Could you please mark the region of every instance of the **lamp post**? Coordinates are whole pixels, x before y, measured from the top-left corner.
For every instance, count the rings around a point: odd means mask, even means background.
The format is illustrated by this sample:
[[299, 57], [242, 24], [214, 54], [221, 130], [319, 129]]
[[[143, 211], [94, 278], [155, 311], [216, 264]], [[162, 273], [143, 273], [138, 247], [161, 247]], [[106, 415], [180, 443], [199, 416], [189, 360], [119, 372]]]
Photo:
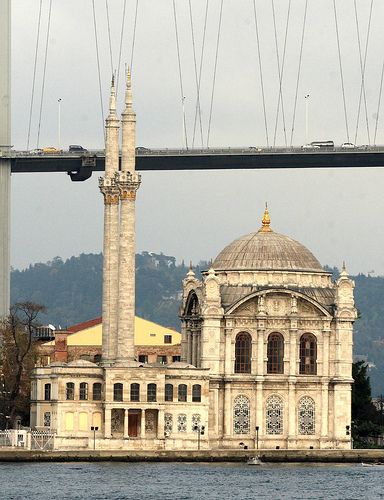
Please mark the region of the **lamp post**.
[[195, 425], [193, 428], [194, 431], [198, 433], [198, 450], [200, 450], [200, 447], [201, 435], [204, 435], [205, 431], [205, 426]]
[[93, 433], [93, 438], [94, 444], [93, 448], [95, 451], [95, 442], [96, 436], [95, 436], [96, 434], [96, 430], [97, 432], [99, 428], [97, 427], [99, 426], [91, 426], [91, 431], [93, 431], [94, 435]]
[[259, 426], [256, 426], [256, 448], [258, 451], [259, 447]]
[[310, 94], [306, 94], [304, 98], [305, 100], [305, 140], [305, 144], [308, 144], [308, 124], [309, 100]]
[[61, 147], [61, 104], [62, 100], [60, 97], [58, 100], [58, 148], [60, 151]]

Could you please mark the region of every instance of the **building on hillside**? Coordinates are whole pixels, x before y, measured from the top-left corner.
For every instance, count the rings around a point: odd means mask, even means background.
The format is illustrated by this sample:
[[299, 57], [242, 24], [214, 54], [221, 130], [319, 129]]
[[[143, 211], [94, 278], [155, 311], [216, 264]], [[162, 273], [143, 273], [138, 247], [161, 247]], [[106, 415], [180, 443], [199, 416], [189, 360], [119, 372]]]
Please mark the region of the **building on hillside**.
[[130, 79], [128, 74], [126, 96], [126, 107], [122, 115], [122, 162], [119, 171], [119, 123], [116, 113], [114, 84], [111, 91], [110, 112], [106, 122], [106, 171], [99, 184], [104, 198], [104, 241], [102, 359], [100, 365], [84, 360], [53, 362], [49, 366], [36, 368], [32, 376], [31, 425], [36, 428], [45, 428], [55, 433], [55, 447], [62, 449], [96, 448], [101, 449], [192, 449], [201, 445], [204, 449], [249, 447], [306, 449], [313, 448], [350, 448], [353, 323], [356, 317], [353, 292], [354, 284], [344, 267], [336, 283], [309, 250], [295, 240], [274, 232], [266, 208], [260, 229], [229, 244], [218, 256], [199, 281], [191, 269], [183, 282], [183, 298], [180, 313], [182, 324], [182, 360], [165, 365], [139, 363], [135, 358], [134, 330], [135, 282], [135, 199], [141, 180], [135, 169], [135, 116], [132, 110]]
[[[39, 345], [37, 366], [48, 366], [51, 362], [60, 361], [69, 362], [80, 359], [98, 363], [102, 360], [102, 317], [94, 319], [71, 326], [64, 331], [56, 329], [54, 340]], [[174, 330], [136, 316], [135, 321], [135, 359], [142, 363], [152, 363], [168, 364], [180, 360], [181, 354], [181, 334]]]

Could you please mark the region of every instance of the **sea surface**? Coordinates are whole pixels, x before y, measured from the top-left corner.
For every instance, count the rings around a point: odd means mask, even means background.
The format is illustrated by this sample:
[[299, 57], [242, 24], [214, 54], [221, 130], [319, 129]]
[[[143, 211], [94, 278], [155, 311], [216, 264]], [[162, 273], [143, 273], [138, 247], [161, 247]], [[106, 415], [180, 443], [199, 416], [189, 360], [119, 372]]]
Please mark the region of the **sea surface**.
[[203, 500], [214, 499], [273, 499], [369, 499], [384, 498], [384, 468], [369, 467], [365, 468], [360, 465], [308, 465], [284, 464], [265, 464], [261, 466], [250, 466], [244, 463], [239, 464], [225, 463], [216, 464], [194, 463], [130, 463], [114, 462], [92, 463], [0, 463], [0, 499], [50, 500], [59, 499], [175, 499], [180, 500], [199, 499]]

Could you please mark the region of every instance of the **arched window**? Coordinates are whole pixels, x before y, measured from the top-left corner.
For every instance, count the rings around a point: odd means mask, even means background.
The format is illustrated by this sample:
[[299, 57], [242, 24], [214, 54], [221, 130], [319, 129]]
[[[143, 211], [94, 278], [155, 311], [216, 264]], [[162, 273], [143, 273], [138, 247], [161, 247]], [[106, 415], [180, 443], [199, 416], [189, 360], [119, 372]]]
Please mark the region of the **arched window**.
[[136, 401], [136, 402], [140, 401], [140, 385], [137, 383], [132, 383], [130, 386], [130, 400], [132, 401]]
[[309, 396], [305, 396], [300, 399], [298, 409], [298, 422], [299, 426], [298, 430], [300, 435], [308, 435], [315, 434], [315, 403], [313, 399]]
[[74, 400], [75, 387], [74, 383], [70, 382], [66, 384], [66, 399], [69, 400]]
[[83, 382], [81, 383], [80, 384], [79, 399], [82, 400], [88, 400], [88, 384], [84, 382]]
[[183, 384], [179, 384], [178, 389], [178, 401], [181, 402], [186, 402], [187, 400], [187, 385]]
[[49, 383], [44, 385], [44, 399], [45, 401], [49, 401], [51, 398], [51, 384]]
[[157, 388], [156, 384], [151, 383], [153, 384], [148, 384], [147, 389], [147, 401], [150, 402], [156, 402], [157, 396], [156, 397]]
[[283, 434], [283, 403], [282, 399], [278, 396], [274, 395], [269, 397], [266, 402], [266, 434]]
[[123, 384], [121, 383], [115, 383], [113, 387], [113, 397], [114, 401], [123, 401]]
[[192, 387], [192, 402], [201, 402], [201, 385], [199, 384], [194, 384]]
[[250, 428], [250, 407], [249, 400], [246, 396], [240, 395], [235, 398], [233, 410], [234, 414], [234, 434], [249, 434]]
[[243, 332], [236, 335], [235, 350], [235, 373], [251, 373], [251, 336], [247, 333]]
[[317, 342], [315, 336], [307, 333], [301, 336], [300, 343], [300, 374], [315, 375], [317, 372], [316, 362], [317, 354]]
[[173, 385], [171, 384], [165, 384], [165, 401], [169, 402], [171, 401], [172, 403], [173, 399]]
[[93, 395], [92, 393], [93, 400], [98, 401], [100, 401], [102, 397], [102, 384], [100, 383], [94, 383], [93, 386]]
[[271, 333], [268, 338], [267, 355], [268, 359], [267, 366], [267, 373], [278, 374], [284, 374], [284, 366], [283, 362], [284, 358], [284, 340], [283, 336], [279, 333]]

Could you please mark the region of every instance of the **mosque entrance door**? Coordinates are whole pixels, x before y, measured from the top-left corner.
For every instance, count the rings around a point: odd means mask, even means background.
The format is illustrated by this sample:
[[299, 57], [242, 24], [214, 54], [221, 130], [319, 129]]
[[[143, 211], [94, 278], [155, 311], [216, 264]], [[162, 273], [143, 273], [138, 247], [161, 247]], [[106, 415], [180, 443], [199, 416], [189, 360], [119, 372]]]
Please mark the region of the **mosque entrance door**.
[[128, 416], [128, 433], [129, 437], [138, 437], [139, 433], [139, 412], [129, 411]]

